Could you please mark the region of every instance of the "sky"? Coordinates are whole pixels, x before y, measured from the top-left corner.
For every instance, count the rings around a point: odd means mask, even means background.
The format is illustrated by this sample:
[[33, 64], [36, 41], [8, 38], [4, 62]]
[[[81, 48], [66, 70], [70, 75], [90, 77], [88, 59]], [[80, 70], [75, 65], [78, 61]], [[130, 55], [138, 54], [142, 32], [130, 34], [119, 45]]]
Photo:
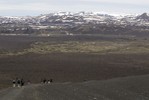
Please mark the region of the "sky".
[[92, 12], [97, 12], [115, 14], [140, 14], [146, 12], [148, 13], [149, 11], [149, 0], [0, 0], [0, 16], [36, 16], [42, 14], [46, 14], [54, 12], [65, 12], [63, 11], [71, 12], [77, 12], [81, 11]]

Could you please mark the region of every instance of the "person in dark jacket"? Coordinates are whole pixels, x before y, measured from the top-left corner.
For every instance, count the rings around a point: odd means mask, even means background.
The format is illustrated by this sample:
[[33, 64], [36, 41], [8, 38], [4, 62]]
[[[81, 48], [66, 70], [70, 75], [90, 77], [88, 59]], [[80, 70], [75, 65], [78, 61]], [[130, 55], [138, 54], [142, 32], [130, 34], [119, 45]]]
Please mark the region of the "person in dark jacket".
[[17, 81], [17, 86], [20, 87], [21, 85], [21, 80], [19, 78]]
[[16, 80], [13, 80], [12, 83], [13, 83], [13, 87], [16, 87]]
[[24, 81], [25, 80], [21, 79], [21, 84], [20, 82], [21, 87], [24, 86]]
[[44, 78], [43, 83], [46, 84], [47, 80], [45, 79]]
[[50, 83], [54, 82], [53, 81], [53, 79], [50, 79]]

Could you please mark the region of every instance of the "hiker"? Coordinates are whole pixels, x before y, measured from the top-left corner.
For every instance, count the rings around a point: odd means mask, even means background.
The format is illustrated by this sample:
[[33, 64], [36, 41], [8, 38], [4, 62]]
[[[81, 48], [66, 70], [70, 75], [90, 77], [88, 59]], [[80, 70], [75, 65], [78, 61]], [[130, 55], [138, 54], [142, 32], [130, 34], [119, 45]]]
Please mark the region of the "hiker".
[[19, 78], [17, 81], [17, 86], [20, 87], [21, 85], [21, 80]]
[[51, 83], [50, 80], [47, 80], [47, 83], [50, 84]]
[[16, 80], [13, 80], [12, 83], [13, 83], [13, 87], [16, 87]]
[[24, 80], [22, 78], [20, 82], [21, 87], [24, 86]]
[[54, 82], [53, 81], [53, 79], [50, 79], [50, 83]]
[[43, 83], [46, 84], [47, 80], [45, 79], [44, 78]]

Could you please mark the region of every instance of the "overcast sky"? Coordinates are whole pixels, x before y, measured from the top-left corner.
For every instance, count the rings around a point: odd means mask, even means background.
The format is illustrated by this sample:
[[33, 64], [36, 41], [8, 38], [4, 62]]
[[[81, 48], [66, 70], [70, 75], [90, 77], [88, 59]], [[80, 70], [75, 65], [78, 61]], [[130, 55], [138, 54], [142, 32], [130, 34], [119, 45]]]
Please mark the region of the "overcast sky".
[[123, 14], [127, 13], [127, 14], [131, 13], [131, 14], [147, 12], [148, 14], [149, 10], [149, 0], [0, 0], [0, 16], [23, 16], [30, 15], [32, 16], [37, 15], [44, 14], [52, 12], [63, 11], [68, 11], [73, 12], [84, 11], [91, 12], [89, 11], [98, 12], [104, 12], [118, 14]]

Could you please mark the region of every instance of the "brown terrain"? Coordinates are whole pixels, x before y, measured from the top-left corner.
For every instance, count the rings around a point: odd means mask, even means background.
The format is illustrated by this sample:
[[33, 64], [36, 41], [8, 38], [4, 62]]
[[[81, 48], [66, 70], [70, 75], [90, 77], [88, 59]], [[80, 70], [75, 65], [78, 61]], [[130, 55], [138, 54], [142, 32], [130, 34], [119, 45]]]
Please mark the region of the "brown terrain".
[[[0, 36], [0, 49], [6, 53], [0, 55], [0, 86], [1, 88], [10, 86], [12, 79], [14, 79], [17, 77], [23, 78], [26, 80], [31, 80], [31, 82], [36, 83], [40, 82], [41, 79], [45, 78], [49, 79], [51, 78], [56, 82], [75, 82], [95, 80], [105, 80], [113, 78], [120, 77], [140, 75], [149, 74], [149, 66], [148, 68], [149, 63], [149, 59], [148, 52], [146, 53], [139, 52], [139, 53], [108, 53], [104, 54], [96, 53], [92, 53], [84, 52], [86, 53], [76, 52], [54, 52], [43, 54], [31, 52], [28, 53], [15, 55], [15, 53], [25, 49], [30, 48], [32, 43], [39, 42], [55, 42], [58, 44], [64, 41], [92, 41], [96, 42], [107, 41], [113, 42], [112, 41], [120, 42], [118, 41], [133, 41], [134, 39], [123, 38], [114, 36], [108, 37], [110, 36], [56, 36], [46, 37], [26, 36]], [[11, 55], [7, 55], [7, 51], [8, 52], [13, 52], [13, 54]]]
[[[101, 92], [105, 90], [102, 87], [104, 82], [109, 89], [113, 87], [117, 88], [119, 92], [120, 90], [119, 85], [123, 83], [123, 78], [121, 77], [128, 77], [124, 82], [125, 83], [131, 86], [133, 86], [134, 82], [138, 82], [142, 81], [144, 83], [138, 83], [140, 87], [141, 87], [149, 81], [145, 81], [149, 73], [149, 59], [148, 40], [147, 38], [129, 37], [125, 36], [125, 38], [114, 36], [90, 36], [55, 36], [47, 37], [25, 36], [0, 36], [0, 53], [1, 51], [0, 60], [0, 88], [6, 88], [12, 86], [12, 80], [17, 77], [22, 78], [25, 80], [30, 80], [34, 84], [40, 83], [41, 79], [45, 78], [50, 79], [52, 78], [54, 81], [53, 85], [47, 86], [48, 89], [52, 87], [52, 89], [57, 89], [57, 83], [59, 88], [64, 86], [68, 90], [73, 84], [75, 88], [80, 87], [84, 89], [87, 86], [89, 90], [95, 89], [94, 86], [97, 86], [98, 88], [97, 92]], [[73, 42], [73, 50], [71, 51], [67, 50], [68, 46], [67, 44], [58, 45], [64, 43]], [[25, 89], [31, 87], [36, 89], [40, 88], [44, 89], [44, 86], [36, 85], [26, 86]], [[101, 100], [120, 100], [120, 99], [110, 99], [113, 97], [109, 97], [105, 99], [101, 99], [105, 97], [97, 95], [100, 99]], [[64, 99], [67, 100], [91, 100], [86, 97], [84, 93], [84, 99]], [[5, 99], [0, 99], [1, 100], [8, 100], [5, 95], [2, 94], [6, 92], [1, 92], [0, 95]], [[9, 88], [12, 91], [28, 91], [30, 90], [14, 89]], [[111, 92], [106, 92], [111, 90], [106, 89], [104, 93], [110, 93], [108, 94], [112, 96]], [[54, 45], [54, 51], [51, 50], [51, 45]], [[131, 77], [129, 76], [135, 76], [129, 84]], [[148, 100], [146, 99], [133, 99], [134, 100]], [[47, 44], [39, 44], [39, 48], [38, 45], [39, 42], [45, 43]], [[142, 79], [140, 75], [146, 75]], [[96, 91], [86, 93], [92, 94]], [[118, 80], [113, 83], [112, 83], [114, 79]], [[133, 100], [125, 98], [127, 99], [121, 99], [122, 100]], [[54, 100], [63, 100], [61, 99], [51, 99]], [[89, 48], [85, 47], [87, 43]], [[63, 89], [60, 89], [59, 92], [62, 92]], [[81, 44], [81, 48], [77, 49]], [[78, 93], [82, 93], [82, 90], [78, 92]], [[11, 99], [14, 100], [21, 100], [19, 99]], [[25, 99], [28, 100], [35, 100], [33, 99]], [[75, 44], [76, 41], [80, 43]], [[83, 47], [82, 49], [82, 45], [84, 45], [85, 49]], [[13, 95], [12, 93], [11, 92], [8, 94]], [[99, 44], [102, 42], [103, 45]], [[101, 49], [103, 47], [106, 49]], [[10, 91], [6, 89], [5, 91]], [[20, 96], [16, 98], [21, 98]], [[91, 50], [89, 46], [91, 46]], [[133, 87], [137, 88], [137, 86]], [[134, 96], [138, 94], [132, 95]], [[98, 50], [95, 49], [98, 48]], [[105, 94], [103, 95], [109, 95]]]

